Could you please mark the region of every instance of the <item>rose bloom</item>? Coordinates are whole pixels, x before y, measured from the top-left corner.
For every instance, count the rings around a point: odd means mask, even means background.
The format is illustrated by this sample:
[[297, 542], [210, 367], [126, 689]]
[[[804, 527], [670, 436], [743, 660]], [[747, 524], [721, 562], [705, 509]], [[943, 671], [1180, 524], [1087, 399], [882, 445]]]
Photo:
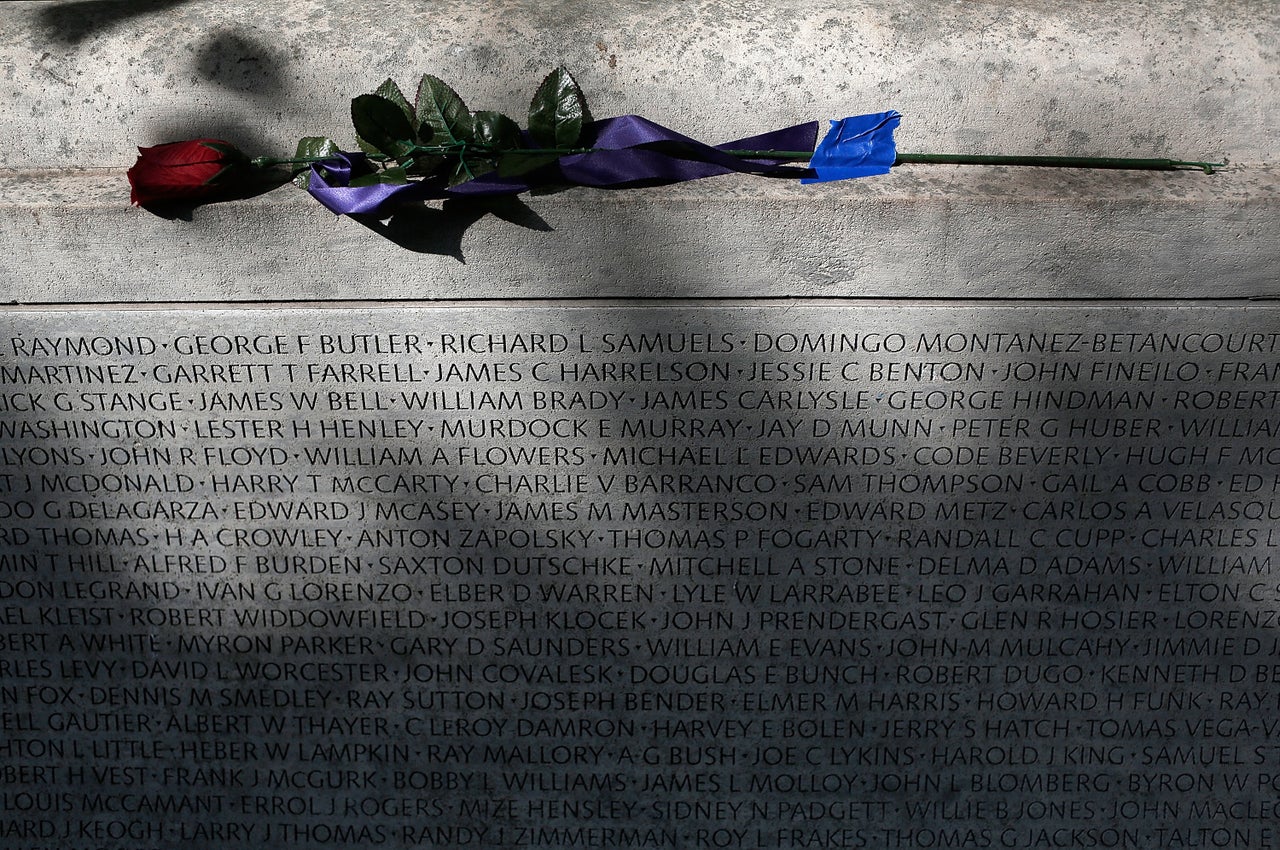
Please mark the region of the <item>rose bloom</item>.
[[139, 158], [127, 174], [132, 189], [131, 196], [132, 204], [143, 205], [158, 201], [199, 200], [221, 194], [234, 187], [248, 172], [249, 159], [231, 143], [214, 139], [195, 139], [139, 149]]

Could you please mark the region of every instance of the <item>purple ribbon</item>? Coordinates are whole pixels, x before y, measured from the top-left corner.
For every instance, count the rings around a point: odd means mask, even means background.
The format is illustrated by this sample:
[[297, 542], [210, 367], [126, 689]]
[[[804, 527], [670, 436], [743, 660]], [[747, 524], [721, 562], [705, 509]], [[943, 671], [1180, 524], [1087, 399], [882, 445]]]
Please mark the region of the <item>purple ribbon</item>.
[[387, 184], [353, 187], [348, 185], [355, 170], [363, 170], [367, 159], [363, 152], [340, 152], [332, 157], [312, 164], [308, 192], [336, 215], [372, 214], [382, 216], [384, 210], [401, 203], [437, 199], [446, 196], [436, 187], [427, 183]]
[[[791, 159], [763, 157], [748, 159], [729, 154], [728, 150], [792, 151], [813, 149], [817, 134], [818, 122], [810, 122], [713, 146], [702, 143], [638, 116], [626, 115], [585, 124], [579, 146], [595, 149], [590, 152], [563, 156], [557, 161], [522, 179], [503, 178], [492, 172], [450, 188], [437, 180], [351, 187], [353, 176], [370, 171], [363, 153], [342, 153], [312, 165], [309, 192], [326, 207], [338, 215], [367, 214], [383, 218], [402, 203], [431, 200], [516, 194], [538, 185], [564, 184], [608, 188], [687, 181], [734, 172], [767, 175], [809, 175], [810, 170], [784, 167]], [[862, 116], [884, 125], [883, 116]], [[889, 143], [892, 147], [892, 127], [888, 127]]]

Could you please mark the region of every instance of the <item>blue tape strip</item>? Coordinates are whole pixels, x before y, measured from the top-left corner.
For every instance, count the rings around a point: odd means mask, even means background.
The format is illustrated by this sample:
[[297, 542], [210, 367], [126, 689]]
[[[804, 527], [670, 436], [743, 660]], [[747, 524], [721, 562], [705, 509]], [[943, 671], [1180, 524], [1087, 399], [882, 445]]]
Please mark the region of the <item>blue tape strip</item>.
[[900, 113], [892, 110], [885, 112], [851, 117], [831, 122], [831, 129], [816, 149], [809, 165], [816, 173], [815, 177], [802, 179], [801, 183], [815, 183], [885, 174], [889, 172], [896, 159], [896, 146], [893, 135], [902, 117]]

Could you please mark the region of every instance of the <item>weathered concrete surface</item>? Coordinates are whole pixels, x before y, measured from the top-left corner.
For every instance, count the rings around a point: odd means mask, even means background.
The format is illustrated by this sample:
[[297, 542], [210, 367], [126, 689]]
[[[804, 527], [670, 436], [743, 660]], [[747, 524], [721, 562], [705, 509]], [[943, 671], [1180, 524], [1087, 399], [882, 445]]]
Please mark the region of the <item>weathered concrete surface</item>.
[[[740, 4], [640, 2], [394, 4], [327, 0], [158, 0], [150, 3], [22, 2], [0, 4], [0, 110], [10, 135], [0, 152], [0, 297], [12, 301], [603, 296], [607, 295], [1254, 296], [1277, 290], [1280, 186], [1273, 121], [1280, 99], [1277, 53], [1280, 7], [1272, 2], [952, 3], [871, 0], [834, 7], [811, 0]], [[454, 83], [473, 108], [498, 108], [522, 118], [531, 90], [550, 67], [572, 67], [598, 116], [634, 111], [711, 142], [806, 120], [895, 107], [907, 115], [898, 134], [900, 150], [1228, 158], [1233, 166], [1219, 175], [933, 167], [900, 168], [887, 177], [811, 188], [737, 177], [666, 188], [610, 193], [582, 190], [526, 198], [513, 223], [495, 217], [430, 211], [391, 227], [394, 243], [355, 222], [336, 219], [291, 186], [258, 198], [197, 209], [191, 222], [164, 220], [129, 206], [124, 174], [137, 145], [205, 135], [229, 138], [252, 152], [287, 152], [300, 136], [324, 132], [351, 144], [348, 99], [392, 75], [407, 86], [426, 70]]]
[[146, 3], [12, 2], [0, 6], [0, 44], [5, 45], [0, 102], [10, 121], [0, 166], [129, 165], [134, 146], [197, 136], [228, 137], [262, 153], [290, 149], [300, 135], [329, 134], [350, 143], [348, 102], [392, 75], [407, 87], [426, 71], [453, 83], [472, 109], [500, 109], [521, 119], [540, 76], [561, 63], [573, 70], [596, 114], [640, 113], [712, 142], [801, 121], [896, 108], [907, 117], [899, 134], [903, 150], [1227, 158], [1240, 163], [1273, 162], [1279, 143], [1271, 118], [1280, 99], [1280, 6], [1268, 0], [1231, 0], [1210, 4], [1163, 0], [1071, 4], [1048, 0], [969, 2], [750, 0], [743, 3], [581, 0], [554, 3], [469, 0], [389, 4], [380, 0], [168, 0]]
[[1233, 170], [1219, 174], [1112, 172], [915, 165], [881, 177], [815, 187], [729, 176], [670, 187], [616, 192], [581, 189], [527, 198], [523, 223], [430, 211], [405, 226], [406, 249], [351, 220], [336, 218], [300, 190], [288, 185], [256, 199], [198, 207], [189, 221], [163, 219], [121, 202], [128, 188], [120, 172], [0, 178], [0, 214], [7, 247], [0, 257], [4, 299], [25, 302], [179, 300], [744, 295], [1028, 297], [1238, 297], [1280, 294], [1280, 172], [1274, 169]]

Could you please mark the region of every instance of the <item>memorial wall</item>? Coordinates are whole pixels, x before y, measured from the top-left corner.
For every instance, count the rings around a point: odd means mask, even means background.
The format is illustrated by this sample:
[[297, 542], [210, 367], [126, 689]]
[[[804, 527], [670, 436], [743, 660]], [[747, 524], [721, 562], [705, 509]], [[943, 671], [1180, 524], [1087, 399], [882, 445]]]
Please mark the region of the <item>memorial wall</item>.
[[1280, 575], [1280, 323], [1274, 307], [1233, 304], [1016, 306], [710, 302], [602, 304], [11, 312], [0, 345], [0, 838], [25, 850], [312, 847], [1028, 848], [1270, 847], [1280, 842]]
[[[0, 3], [0, 370], [0, 847], [4, 850], [1092, 850], [1273, 850], [1280, 839], [1280, 175], [1276, 166], [1280, 5], [1253, 1], [1101, 3], [772, 0], [768, 3], [307, 0], [53, 0]], [[355, 150], [353, 99], [391, 77], [408, 93], [424, 73], [448, 82], [470, 108], [523, 118], [545, 73], [569, 68], [596, 119], [635, 114], [710, 145], [804, 122], [897, 110], [899, 152], [1167, 158], [1228, 164], [1212, 173], [900, 164], [882, 176], [817, 185], [732, 174], [660, 187], [529, 192], [503, 201], [427, 201], [382, 216], [336, 217], [296, 186], [194, 207], [135, 208], [126, 174], [140, 145], [219, 137], [252, 156], [287, 156], [317, 133]]]

